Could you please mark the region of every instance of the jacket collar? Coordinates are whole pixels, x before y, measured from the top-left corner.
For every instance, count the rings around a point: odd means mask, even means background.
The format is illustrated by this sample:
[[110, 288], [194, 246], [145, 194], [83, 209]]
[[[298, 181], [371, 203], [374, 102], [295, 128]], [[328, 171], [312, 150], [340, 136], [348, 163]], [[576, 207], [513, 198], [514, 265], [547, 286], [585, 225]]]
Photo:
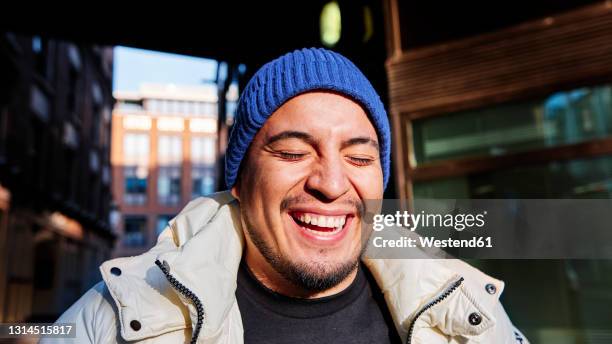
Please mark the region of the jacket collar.
[[[195, 327], [197, 318], [196, 308], [172, 288], [159, 268], [154, 263], [156, 258], [165, 264], [174, 278], [193, 292], [204, 305], [204, 323], [199, 338], [204, 339], [218, 338], [230, 311], [235, 302], [236, 277], [243, 250], [244, 240], [238, 203], [229, 192], [222, 192], [207, 198], [201, 198], [191, 202], [170, 222], [170, 226], [161, 234], [155, 247], [141, 256], [115, 259], [106, 262], [100, 267], [104, 280], [117, 306], [122, 337], [126, 340], [137, 340], [159, 335], [174, 330]], [[503, 282], [494, 279], [460, 261], [451, 259], [363, 259], [365, 263], [375, 278], [384, 295], [400, 336], [405, 340], [413, 320], [415, 327], [435, 327], [449, 336], [477, 336], [494, 325], [493, 311], [503, 288]], [[462, 277], [465, 281], [451, 295], [425, 312], [420, 312], [428, 303], [444, 293], [449, 286]], [[478, 326], [469, 325], [468, 318], [472, 312], [478, 312], [482, 317], [482, 321]], [[486, 284], [493, 284], [499, 291], [494, 295], [487, 294]], [[137, 332], [128, 324], [133, 320], [138, 320], [142, 326]], [[120, 276], [111, 273], [111, 268], [119, 268], [122, 272]]]

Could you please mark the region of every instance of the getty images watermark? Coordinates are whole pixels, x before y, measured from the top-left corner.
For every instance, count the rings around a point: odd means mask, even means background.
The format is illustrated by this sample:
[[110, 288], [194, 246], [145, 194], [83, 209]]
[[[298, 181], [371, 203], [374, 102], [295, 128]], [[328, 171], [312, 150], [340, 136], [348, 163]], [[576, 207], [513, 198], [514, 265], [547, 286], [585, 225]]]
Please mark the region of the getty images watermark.
[[612, 200], [600, 199], [417, 199], [409, 204], [396, 200], [366, 200], [362, 227], [366, 256], [373, 258], [447, 258], [452, 257], [486, 259], [612, 259]]
[[[372, 227], [375, 232], [379, 232], [387, 228], [404, 228], [414, 233], [418, 228], [438, 228], [451, 229], [460, 232], [467, 229], [484, 228], [485, 222], [486, 210], [479, 214], [430, 214], [423, 211], [417, 214], [412, 213], [408, 211], [401, 211], [397, 210], [394, 214], [374, 214]], [[491, 236], [474, 236], [469, 239], [454, 239], [450, 237], [442, 239], [429, 236], [422, 236], [412, 237], [406, 236], [395, 239], [385, 238], [382, 236], [374, 236], [372, 242], [373, 245], [378, 248], [389, 247], [407, 247], [414, 248], [418, 247], [429, 248], [444, 248], [463, 247], [480, 248], [484, 247], [493, 248], [493, 240]]]

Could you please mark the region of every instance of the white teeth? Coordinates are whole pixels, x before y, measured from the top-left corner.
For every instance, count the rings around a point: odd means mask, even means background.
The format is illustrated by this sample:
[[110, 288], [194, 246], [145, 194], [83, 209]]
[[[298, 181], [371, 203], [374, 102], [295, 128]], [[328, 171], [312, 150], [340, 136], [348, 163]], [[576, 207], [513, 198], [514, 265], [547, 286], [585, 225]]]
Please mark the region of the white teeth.
[[317, 225], [323, 227], [327, 227], [326, 217], [324, 216], [319, 216], [318, 220], [317, 221]]
[[299, 214], [298, 220], [303, 223], [315, 225], [320, 227], [333, 228], [342, 228], [346, 222], [346, 215], [338, 216], [330, 216], [316, 215], [307, 213]]

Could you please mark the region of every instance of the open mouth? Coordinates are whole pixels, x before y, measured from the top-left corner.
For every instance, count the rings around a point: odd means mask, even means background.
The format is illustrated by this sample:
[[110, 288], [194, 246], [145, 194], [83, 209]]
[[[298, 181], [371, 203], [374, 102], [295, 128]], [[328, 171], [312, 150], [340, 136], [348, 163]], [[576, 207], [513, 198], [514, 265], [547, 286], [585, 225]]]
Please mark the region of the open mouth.
[[298, 225], [308, 232], [318, 236], [333, 236], [341, 232], [347, 225], [352, 216], [349, 214], [334, 216], [327, 216], [318, 214], [302, 212], [293, 212], [289, 214]]

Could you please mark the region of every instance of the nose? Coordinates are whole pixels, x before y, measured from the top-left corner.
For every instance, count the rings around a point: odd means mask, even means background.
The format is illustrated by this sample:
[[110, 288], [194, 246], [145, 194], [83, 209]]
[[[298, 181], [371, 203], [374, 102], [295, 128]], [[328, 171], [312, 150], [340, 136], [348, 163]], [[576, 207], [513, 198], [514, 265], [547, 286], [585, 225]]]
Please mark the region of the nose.
[[349, 180], [342, 162], [342, 158], [338, 156], [339, 157], [321, 158], [311, 172], [306, 181], [306, 186], [309, 191], [328, 200], [335, 200], [348, 192], [350, 185]]

